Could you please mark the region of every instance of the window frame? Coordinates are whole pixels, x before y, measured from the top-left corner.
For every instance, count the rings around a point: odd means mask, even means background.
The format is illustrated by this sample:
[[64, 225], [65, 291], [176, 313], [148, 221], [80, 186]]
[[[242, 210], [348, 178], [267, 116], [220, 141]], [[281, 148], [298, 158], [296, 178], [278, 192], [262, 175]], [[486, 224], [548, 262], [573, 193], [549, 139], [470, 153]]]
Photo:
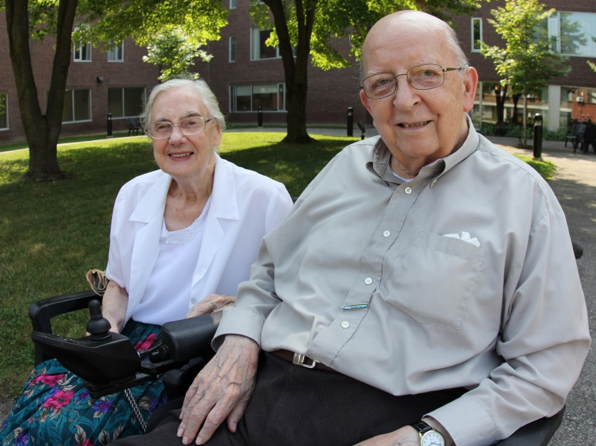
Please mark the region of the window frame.
[[235, 63], [236, 61], [236, 37], [234, 36], [230, 36], [228, 41], [229, 45], [229, 49], [228, 53], [229, 59], [228, 58], [229, 63]]
[[4, 100], [4, 111], [0, 110], [0, 116], [4, 115], [6, 123], [5, 127], [1, 126], [1, 119], [0, 122], [0, 131], [3, 131], [10, 130], [9, 109], [8, 93], [4, 92], [0, 92], [0, 102]]
[[[120, 90], [120, 101], [121, 111], [122, 115], [115, 116], [113, 113], [112, 116], [113, 120], [133, 118], [138, 118], [140, 114], [143, 110], [147, 100], [147, 91], [146, 87], [142, 86], [135, 87], [131, 86], [126, 87], [108, 87], [108, 109], [109, 113], [112, 113], [110, 103], [110, 90]], [[131, 89], [137, 90], [142, 89], [142, 95], [139, 113], [131, 115], [126, 115], [126, 90], [133, 90]]]
[[[481, 48], [482, 48], [481, 44], [483, 41], [483, 22], [482, 17], [471, 17], [471, 52], [476, 53], [481, 52]], [[478, 24], [478, 32], [479, 36], [476, 39], [476, 24]]]
[[[272, 82], [270, 83], [259, 83], [244, 85], [230, 85], [229, 108], [230, 113], [253, 113], [258, 112], [258, 107], [255, 107], [255, 87], [264, 87], [275, 86], [276, 93], [276, 108], [274, 109], [261, 110], [270, 113], [287, 113], [287, 90], [284, 82]], [[250, 109], [246, 110], [238, 110], [237, 92], [239, 88], [246, 88], [246, 87], [250, 88]], [[281, 101], [282, 108], [280, 108], [280, 103]]]
[[[250, 30], [250, 61], [254, 61], [273, 60], [281, 58], [279, 46], [273, 47], [275, 51], [275, 56], [271, 57], [261, 57], [261, 33], [265, 32], [269, 32], [269, 35], [273, 30], [264, 30], [259, 28], [251, 27]], [[257, 49], [259, 57], [255, 57]], [[259, 37], [257, 42], [256, 35]], [[271, 46], [266, 48], [272, 48]]]
[[[65, 95], [70, 92], [72, 96], [70, 101], [71, 105], [71, 114], [72, 120], [68, 121], [64, 120], [64, 110], [63, 113], [62, 124], [73, 124], [93, 121], [92, 110], [92, 90], [89, 88], [75, 88], [73, 89], [65, 89]], [[76, 115], [76, 109], [75, 92], [78, 91], [86, 91], [88, 100], [88, 118], [79, 120], [75, 119]]]
[[[107, 51], [107, 62], [112, 63], [120, 63], [124, 62], [124, 42], [120, 42], [119, 44], [110, 44], [110, 46]], [[121, 54], [119, 58], [114, 57], [110, 58], [110, 56], [116, 54], [117, 57], [118, 53]], [[119, 47], [119, 50], [116, 48]]]

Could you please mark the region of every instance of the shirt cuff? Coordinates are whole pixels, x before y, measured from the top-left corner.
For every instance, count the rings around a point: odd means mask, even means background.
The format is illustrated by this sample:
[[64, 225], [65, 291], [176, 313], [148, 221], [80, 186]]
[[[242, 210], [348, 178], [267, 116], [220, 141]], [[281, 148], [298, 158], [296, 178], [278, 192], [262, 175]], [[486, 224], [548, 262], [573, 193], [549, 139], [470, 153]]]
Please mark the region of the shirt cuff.
[[225, 310], [214, 337], [212, 341], [213, 350], [217, 350], [223, 342], [225, 336], [229, 334], [245, 336], [255, 341], [260, 347], [261, 343], [261, 336], [262, 330], [265, 320], [262, 316], [249, 309], [240, 307], [230, 307]]
[[493, 419], [487, 410], [480, 404], [472, 398], [466, 398], [465, 395], [460, 398], [436, 410], [425, 415], [433, 418], [439, 422], [449, 433], [457, 446], [479, 446], [496, 443], [499, 439], [497, 429]]

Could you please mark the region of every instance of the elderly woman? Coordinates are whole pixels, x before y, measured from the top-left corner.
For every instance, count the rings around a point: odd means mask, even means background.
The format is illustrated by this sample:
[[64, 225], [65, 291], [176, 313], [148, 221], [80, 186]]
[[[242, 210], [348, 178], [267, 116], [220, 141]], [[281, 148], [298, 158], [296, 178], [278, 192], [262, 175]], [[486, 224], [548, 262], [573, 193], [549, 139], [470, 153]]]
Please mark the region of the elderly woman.
[[[128, 336], [139, 350], [150, 347], [163, 323], [223, 309], [233, 303], [237, 285], [248, 278], [250, 266], [256, 258], [261, 239], [284, 218], [293, 202], [283, 185], [259, 174], [239, 167], [219, 157], [216, 153], [225, 123], [215, 97], [205, 82], [177, 78], [157, 86], [151, 93], [143, 119], [145, 129], [153, 144], [154, 157], [159, 169], [133, 179], [121, 188], [114, 206], [111, 229], [109, 256], [106, 274], [110, 281], [103, 298], [103, 312], [114, 330]], [[142, 424], [122, 391], [93, 401], [86, 391], [80, 379], [60, 366], [56, 360], [49, 360], [35, 369], [0, 432], [1, 444], [101, 445], [120, 437], [142, 433]], [[130, 389], [144, 421], [165, 399], [162, 382], [158, 380]]]

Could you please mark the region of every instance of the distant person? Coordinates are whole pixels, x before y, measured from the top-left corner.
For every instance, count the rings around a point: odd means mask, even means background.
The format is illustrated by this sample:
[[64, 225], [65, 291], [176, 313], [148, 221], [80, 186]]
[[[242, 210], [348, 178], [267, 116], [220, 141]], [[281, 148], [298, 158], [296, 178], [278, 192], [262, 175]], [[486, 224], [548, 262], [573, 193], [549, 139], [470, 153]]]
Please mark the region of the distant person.
[[[112, 326], [111, 330], [128, 336], [137, 349], [148, 349], [159, 333], [162, 323], [217, 311], [234, 304], [237, 285], [248, 278], [262, 238], [286, 216], [293, 202], [283, 185], [259, 174], [239, 167], [219, 157], [216, 152], [226, 123], [214, 95], [203, 80], [176, 79], [157, 86], [151, 93], [143, 119], [146, 130], [153, 143], [154, 157], [159, 169], [133, 179], [122, 187], [115, 202], [112, 219], [109, 256], [106, 274], [109, 281], [103, 300], [103, 313]], [[65, 446], [106, 444], [114, 439], [144, 432], [123, 391], [93, 400], [83, 386], [82, 380], [62, 367], [57, 360], [49, 360], [36, 367], [0, 431], [3, 446], [28, 444]], [[160, 378], [130, 389], [144, 422], [165, 399], [164, 387]]]
[[288, 217], [265, 238], [249, 280], [239, 286], [237, 306], [226, 309], [214, 341], [217, 352], [188, 391], [181, 411], [174, 411], [148, 435], [116, 441], [115, 445], [172, 446], [181, 444], [317, 446], [369, 445], [436, 446], [490, 445], [536, 419], [557, 414], [578, 377], [590, 346], [586, 307], [564, 213], [547, 183], [528, 165], [494, 146], [477, 132], [466, 113], [473, 108], [478, 79], [477, 71], [469, 66], [452, 29], [444, 22], [423, 12], [403, 11], [384, 17], [370, 30], [363, 47], [361, 100], [372, 116], [380, 136], [352, 144], [335, 157], [304, 191]]

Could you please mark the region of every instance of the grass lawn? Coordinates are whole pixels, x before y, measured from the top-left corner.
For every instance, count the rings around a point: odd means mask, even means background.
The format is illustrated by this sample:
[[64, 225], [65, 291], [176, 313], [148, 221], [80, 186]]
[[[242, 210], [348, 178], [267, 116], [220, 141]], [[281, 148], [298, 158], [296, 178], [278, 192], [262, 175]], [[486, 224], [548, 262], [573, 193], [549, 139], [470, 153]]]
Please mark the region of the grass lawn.
[[[150, 144], [145, 136], [63, 145], [59, 146], [59, 162], [62, 169], [71, 174], [71, 179], [50, 183], [30, 183], [19, 181], [27, 170], [28, 154], [26, 150], [0, 153], [0, 397], [17, 394], [33, 364], [33, 347], [30, 337], [31, 328], [27, 313], [28, 306], [31, 302], [54, 295], [88, 289], [84, 274], [91, 268], [106, 268], [110, 221], [113, 202], [121, 185], [135, 176], [156, 169]], [[315, 136], [319, 143], [308, 146], [281, 144], [284, 133], [224, 132], [221, 156], [239, 165], [259, 172], [284, 183], [292, 196], [297, 196], [325, 164], [338, 152], [355, 138]], [[83, 336], [88, 314], [61, 316], [55, 321], [56, 333], [68, 336]]]
[[[88, 289], [84, 274], [91, 268], [106, 268], [110, 220], [113, 202], [120, 187], [128, 180], [140, 174], [156, 169], [149, 140], [142, 136], [59, 146], [59, 161], [61, 168], [72, 175], [71, 179], [50, 183], [27, 183], [19, 180], [27, 170], [28, 150], [0, 153], [0, 322], [0, 396], [13, 395], [19, 391], [33, 364], [33, 347], [30, 337], [31, 328], [27, 313], [28, 304], [36, 300], [58, 294]], [[285, 133], [241, 133], [225, 132], [221, 150], [221, 156], [239, 165], [259, 172], [284, 183], [291, 195], [298, 195], [322, 167], [340, 150], [355, 139], [351, 138], [316, 136], [319, 143], [307, 146], [280, 144]], [[87, 314], [58, 317], [56, 333], [69, 336], [83, 336]]]

